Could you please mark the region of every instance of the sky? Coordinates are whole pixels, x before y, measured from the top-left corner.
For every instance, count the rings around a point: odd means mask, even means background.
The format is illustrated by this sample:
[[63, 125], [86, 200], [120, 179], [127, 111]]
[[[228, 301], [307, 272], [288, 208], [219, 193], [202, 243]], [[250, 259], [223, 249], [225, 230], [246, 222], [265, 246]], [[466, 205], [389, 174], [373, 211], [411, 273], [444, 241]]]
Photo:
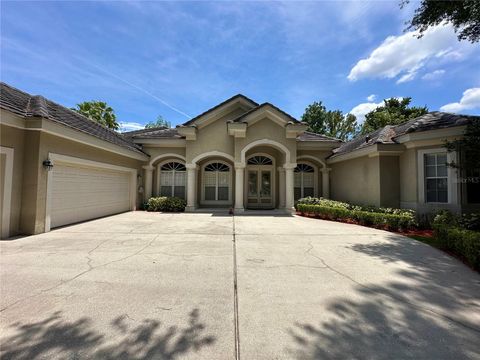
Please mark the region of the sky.
[[29, 93], [40, 95], [68, 107], [90, 100], [106, 101], [115, 111], [123, 130], [139, 129], [160, 115], [174, 126], [180, 124], [239, 92], [260, 103], [269, 101], [299, 119], [307, 106], [315, 101], [321, 101], [328, 109], [354, 113], [361, 123], [365, 114], [381, 104], [383, 99], [394, 97], [412, 97], [412, 104], [433, 110], [480, 115], [480, 43], [458, 42], [452, 26], [443, 24], [429, 29], [420, 40], [410, 31], [405, 31], [406, 23], [419, 3], [413, 1], [402, 10], [396, 1], [249, 2], [243, 1], [194, 2], [126, 1], [1, 1], [0, 80]]

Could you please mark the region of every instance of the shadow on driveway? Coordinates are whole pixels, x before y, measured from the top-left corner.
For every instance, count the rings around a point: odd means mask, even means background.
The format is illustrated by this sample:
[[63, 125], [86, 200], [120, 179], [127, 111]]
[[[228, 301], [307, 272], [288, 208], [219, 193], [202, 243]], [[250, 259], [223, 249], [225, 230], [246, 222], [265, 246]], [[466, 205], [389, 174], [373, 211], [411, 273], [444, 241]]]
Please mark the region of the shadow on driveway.
[[146, 319], [131, 328], [127, 314], [120, 316], [111, 321], [108, 338], [114, 336], [113, 341], [108, 341], [106, 335], [99, 332], [93, 328], [91, 319], [85, 317], [73, 322], [64, 319], [61, 312], [56, 312], [41, 321], [25, 324], [16, 323], [12, 325], [16, 333], [10, 337], [2, 339], [1, 359], [5, 360], [10, 359], [50, 359], [54, 358], [69, 359], [115, 359], [136, 360], [159, 359], [175, 359], [200, 350], [206, 346], [212, 345], [215, 341], [215, 337], [205, 334], [205, 325], [199, 320], [199, 309], [193, 309], [188, 316], [188, 325], [184, 327], [170, 326], [166, 327], [156, 320]]
[[[352, 279], [357, 284], [351, 297], [334, 299], [327, 308], [329, 319], [318, 323], [296, 323], [288, 330], [295, 344], [287, 350], [296, 359], [376, 359], [380, 360], [399, 359], [480, 359], [480, 276], [456, 260], [417, 241], [397, 236], [391, 235], [388, 242], [350, 245], [348, 248], [360, 253], [378, 258], [385, 262], [403, 262], [409, 266], [397, 270], [395, 279], [383, 284], [363, 284]], [[346, 276], [338, 271], [339, 275]]]

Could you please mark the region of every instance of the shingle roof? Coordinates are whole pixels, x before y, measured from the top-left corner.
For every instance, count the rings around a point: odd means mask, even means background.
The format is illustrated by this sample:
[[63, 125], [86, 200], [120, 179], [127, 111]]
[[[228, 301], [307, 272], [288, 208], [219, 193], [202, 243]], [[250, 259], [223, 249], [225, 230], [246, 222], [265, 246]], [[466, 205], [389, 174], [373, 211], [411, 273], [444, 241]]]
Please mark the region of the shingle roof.
[[432, 130], [436, 130], [440, 129], [466, 125], [473, 120], [480, 121], [480, 116], [464, 115], [460, 115], [435, 111], [426, 114], [416, 118], [395, 126], [389, 125], [375, 131], [366, 135], [361, 135], [333, 150], [333, 153], [330, 158], [344, 154], [370, 146], [376, 144], [396, 144], [396, 138], [404, 134]]
[[331, 142], [333, 141], [341, 143], [342, 141], [338, 139], [324, 135], [311, 132], [307, 131], [304, 132], [297, 137], [297, 141], [302, 141], [300, 142], [309, 141], [327, 142]]
[[144, 154], [139, 146], [126, 139], [116, 132], [101, 125], [76, 112], [42, 97], [38, 95], [34, 96], [1, 82], [0, 85], [0, 108], [7, 110], [19, 115], [27, 118], [38, 117], [42, 117], [63, 125], [93, 136], [138, 153]]
[[254, 106], [258, 106], [258, 103], [249, 98], [244, 95], [240, 94], [237, 94], [226, 100], [209, 109], [186, 122], [181, 125], [182, 126], [187, 126], [191, 125], [199, 118], [205, 115], [234, 100], [239, 99], [243, 99], [250, 103]]
[[127, 132], [122, 133], [123, 136], [131, 139], [142, 138], [185, 138], [178, 133], [177, 129], [173, 128], [163, 127], [158, 127], [156, 128], [150, 128], [138, 130]]

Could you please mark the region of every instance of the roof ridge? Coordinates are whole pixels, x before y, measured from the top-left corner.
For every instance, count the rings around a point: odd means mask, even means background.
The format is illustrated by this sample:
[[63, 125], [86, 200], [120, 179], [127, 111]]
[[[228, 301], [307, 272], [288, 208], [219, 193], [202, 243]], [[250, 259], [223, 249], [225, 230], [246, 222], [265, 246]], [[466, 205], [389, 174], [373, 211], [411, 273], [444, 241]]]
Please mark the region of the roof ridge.
[[189, 126], [199, 118], [207, 114], [208, 113], [213, 111], [220, 107], [237, 98], [243, 98], [250, 102], [256, 106], [260, 105], [259, 104], [253, 100], [246, 96], [240, 93], [237, 94], [210, 108], [196, 116], [185, 122], [179, 125], [176, 126], [178, 127], [185, 126]]

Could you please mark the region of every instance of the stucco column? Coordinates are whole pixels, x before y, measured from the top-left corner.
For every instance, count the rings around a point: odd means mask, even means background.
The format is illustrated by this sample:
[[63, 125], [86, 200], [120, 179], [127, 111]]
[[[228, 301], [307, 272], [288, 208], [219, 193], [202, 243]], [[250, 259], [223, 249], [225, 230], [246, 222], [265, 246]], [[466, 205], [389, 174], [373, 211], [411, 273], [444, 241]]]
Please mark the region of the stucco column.
[[191, 211], [195, 210], [196, 200], [196, 187], [197, 189], [196, 182], [197, 168], [196, 164], [186, 164], [187, 172], [187, 205], [185, 210], [187, 211]]
[[330, 196], [330, 188], [329, 173], [331, 169], [329, 168], [323, 168], [322, 170], [321, 168], [322, 174], [322, 197], [325, 198], [329, 198]]
[[291, 164], [286, 164], [283, 166], [285, 170], [285, 208], [289, 211], [294, 211], [294, 168], [296, 167], [296, 163], [289, 163]]
[[143, 166], [144, 172], [144, 201], [148, 201], [148, 199], [152, 196], [153, 174], [154, 167], [149, 165], [145, 166]]
[[241, 163], [236, 163], [235, 166], [235, 212], [243, 212], [244, 210], [244, 180], [245, 164]]
[[281, 167], [278, 167], [277, 170], [278, 170], [279, 178], [279, 206], [277, 206], [281, 209], [285, 208], [285, 196], [286, 192], [285, 183], [285, 169]]

